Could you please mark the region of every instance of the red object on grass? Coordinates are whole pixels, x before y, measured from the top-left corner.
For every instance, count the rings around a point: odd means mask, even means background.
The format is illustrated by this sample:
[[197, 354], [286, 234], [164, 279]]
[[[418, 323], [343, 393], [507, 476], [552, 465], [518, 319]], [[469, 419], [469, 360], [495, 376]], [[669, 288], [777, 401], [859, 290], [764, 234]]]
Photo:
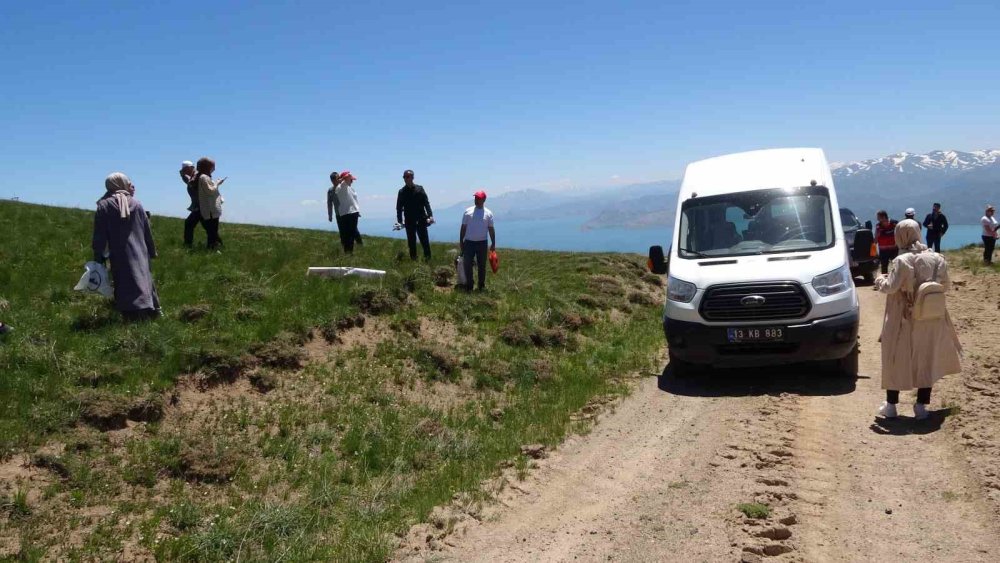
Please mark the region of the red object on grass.
[[489, 252], [488, 259], [493, 273], [497, 273], [499, 266], [499, 258], [495, 250]]

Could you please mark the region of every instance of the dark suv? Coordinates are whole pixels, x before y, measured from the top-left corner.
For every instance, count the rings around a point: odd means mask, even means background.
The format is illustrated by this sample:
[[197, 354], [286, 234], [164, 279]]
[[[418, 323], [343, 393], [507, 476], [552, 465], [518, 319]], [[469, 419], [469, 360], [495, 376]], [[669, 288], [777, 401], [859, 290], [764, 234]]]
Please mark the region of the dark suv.
[[863, 236], [863, 242], [872, 245], [873, 250], [868, 258], [860, 259], [855, 259], [854, 247], [858, 232], [864, 230], [871, 234], [872, 225], [870, 221], [863, 225], [850, 209], [841, 207], [840, 212], [845, 238], [850, 250], [851, 261], [850, 265], [852, 276], [856, 277], [861, 276], [869, 283], [873, 282], [879, 267], [879, 259], [873, 243], [873, 236]]

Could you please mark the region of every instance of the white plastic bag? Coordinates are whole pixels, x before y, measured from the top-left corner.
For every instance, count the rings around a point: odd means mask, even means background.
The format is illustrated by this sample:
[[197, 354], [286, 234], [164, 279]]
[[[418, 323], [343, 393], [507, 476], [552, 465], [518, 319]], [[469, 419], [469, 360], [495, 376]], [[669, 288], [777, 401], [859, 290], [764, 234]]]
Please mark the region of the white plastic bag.
[[91, 293], [98, 293], [109, 299], [113, 297], [113, 289], [109, 273], [103, 264], [93, 261], [89, 261], [84, 266], [85, 271], [74, 289], [78, 291], [83, 291]]
[[464, 267], [464, 261], [463, 256], [459, 255], [455, 260], [456, 274], [459, 285], [463, 286], [467, 285], [467, 280]]

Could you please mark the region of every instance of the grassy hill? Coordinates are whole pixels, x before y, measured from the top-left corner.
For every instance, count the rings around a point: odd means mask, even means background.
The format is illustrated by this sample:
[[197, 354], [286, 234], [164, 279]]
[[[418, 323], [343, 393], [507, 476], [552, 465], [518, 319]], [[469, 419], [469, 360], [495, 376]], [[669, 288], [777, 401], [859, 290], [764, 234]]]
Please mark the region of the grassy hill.
[[[392, 553], [400, 534], [458, 493], [483, 498], [482, 483], [508, 464], [523, 472], [530, 461], [519, 452], [524, 444], [553, 444], [586, 425], [571, 415], [596, 398], [626, 390], [619, 376], [653, 365], [662, 343], [658, 320], [662, 288], [636, 256], [501, 251], [502, 267], [484, 294], [453, 291], [450, 246], [435, 244], [432, 264], [410, 262], [403, 241], [371, 238], [352, 259], [341, 255], [331, 232], [222, 224], [226, 249], [220, 254], [182, 248], [180, 219], [152, 218], [159, 254], [152, 267], [166, 315], [157, 321], [126, 325], [103, 298], [71, 291], [88, 257], [92, 212], [0, 201], [0, 221], [8, 235], [0, 250], [0, 319], [16, 328], [0, 345], [0, 556], [28, 559], [326, 559], [383, 560]], [[389, 270], [384, 280], [371, 281], [306, 278], [307, 266], [351, 265]]]

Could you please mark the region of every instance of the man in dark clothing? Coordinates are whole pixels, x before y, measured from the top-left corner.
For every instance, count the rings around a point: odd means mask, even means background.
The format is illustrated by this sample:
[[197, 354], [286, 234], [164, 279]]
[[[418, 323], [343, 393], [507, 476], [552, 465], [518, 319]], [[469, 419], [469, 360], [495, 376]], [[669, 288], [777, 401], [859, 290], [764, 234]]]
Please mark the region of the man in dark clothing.
[[397, 222], [405, 227], [410, 256], [412, 260], [417, 260], [416, 240], [418, 236], [422, 247], [425, 260], [431, 260], [431, 252], [428, 235], [428, 226], [434, 223], [434, 220], [428, 197], [423, 187], [413, 182], [414, 174], [412, 170], [405, 170], [403, 176], [405, 184], [398, 192], [396, 207]]
[[934, 249], [934, 251], [940, 253], [940, 249], [941, 239], [948, 229], [948, 222], [945, 216], [941, 211], [941, 207], [940, 203], [934, 203], [931, 213], [926, 216], [923, 225], [927, 230], [926, 239], [927, 246]]
[[339, 183], [339, 173], [335, 171], [330, 174], [331, 186], [328, 190], [327, 195], [328, 222], [333, 222], [335, 216], [336, 220], [338, 233], [343, 231], [343, 228], [340, 214], [337, 210], [338, 202], [336, 194], [336, 188]]
[[197, 185], [194, 181], [196, 174], [195, 166], [189, 161], [184, 161], [179, 172], [180, 176], [186, 187], [191, 203], [188, 208], [189, 212], [189, 216], [184, 220], [184, 245], [188, 247], [193, 247], [193, 242], [194, 230], [197, 224], [201, 223], [202, 219], [199, 207], [199, 203]]

